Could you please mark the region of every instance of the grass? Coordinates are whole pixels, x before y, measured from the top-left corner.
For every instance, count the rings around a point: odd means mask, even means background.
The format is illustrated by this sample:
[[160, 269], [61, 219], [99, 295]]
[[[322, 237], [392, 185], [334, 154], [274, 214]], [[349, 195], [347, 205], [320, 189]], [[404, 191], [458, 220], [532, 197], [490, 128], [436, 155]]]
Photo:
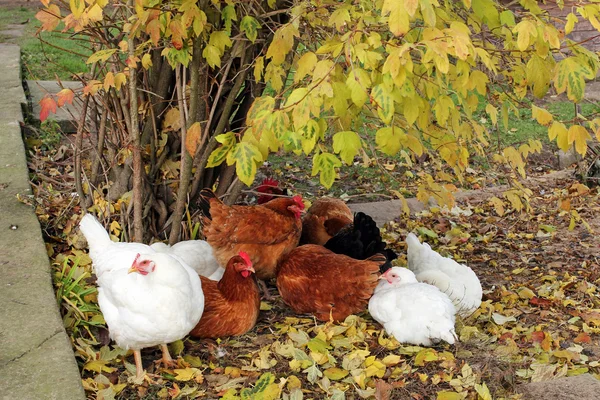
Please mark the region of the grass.
[[57, 32], [41, 32], [38, 38], [36, 33], [42, 24], [35, 17], [36, 10], [23, 7], [0, 8], [0, 30], [6, 29], [8, 24], [19, 24], [27, 21], [23, 36], [18, 38], [11, 38], [4, 36], [0, 36], [0, 41], [18, 44], [21, 48], [24, 73], [24, 79], [41, 80], [71, 80], [74, 74], [80, 74], [89, 70], [84, 61], [91, 53], [85, 36], [74, 36], [73, 34]]

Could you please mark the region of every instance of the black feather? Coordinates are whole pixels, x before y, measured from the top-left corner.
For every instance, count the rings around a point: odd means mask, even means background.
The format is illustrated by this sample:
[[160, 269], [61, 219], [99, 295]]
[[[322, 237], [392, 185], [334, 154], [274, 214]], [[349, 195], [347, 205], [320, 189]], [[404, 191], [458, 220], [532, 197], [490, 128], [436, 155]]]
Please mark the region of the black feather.
[[217, 197], [213, 191], [205, 188], [201, 190], [197, 203], [200, 208], [202, 214], [209, 219], [212, 219], [210, 212], [210, 199]]
[[391, 249], [386, 249], [386, 244], [381, 237], [380, 231], [375, 222], [370, 216], [360, 211], [354, 215], [354, 222], [341, 230], [333, 237], [325, 243], [324, 247], [338, 254], [343, 254], [356, 259], [366, 259], [378, 253], [384, 254], [387, 260], [386, 264], [390, 264], [392, 260], [398, 257]]

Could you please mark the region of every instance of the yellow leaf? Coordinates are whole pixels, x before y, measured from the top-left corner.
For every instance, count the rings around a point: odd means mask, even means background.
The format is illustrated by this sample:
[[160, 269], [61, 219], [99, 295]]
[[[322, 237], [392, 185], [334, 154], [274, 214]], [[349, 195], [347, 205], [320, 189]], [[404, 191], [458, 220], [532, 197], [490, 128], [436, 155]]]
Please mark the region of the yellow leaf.
[[417, 354], [415, 358], [415, 365], [418, 366], [424, 366], [426, 362], [436, 361], [438, 360], [438, 356], [437, 352], [433, 349], [429, 348], [427, 348], [420, 351]]
[[360, 138], [355, 132], [349, 131], [337, 132], [333, 137], [333, 149], [335, 153], [340, 154], [340, 157], [346, 165], [352, 165], [354, 158], [362, 146]]
[[371, 85], [371, 80], [369, 74], [364, 70], [360, 68], [355, 68], [349, 73], [347, 78], [346, 83], [351, 92], [351, 98], [355, 105], [359, 107], [362, 107], [368, 98], [367, 90]]
[[404, 3], [404, 7], [410, 17], [413, 17], [415, 14], [419, 4], [419, 0], [405, 0]]
[[201, 374], [200, 370], [196, 368], [188, 368], [190, 367], [183, 369], [174, 369], [175, 377], [176, 380], [181, 381], [188, 381], [192, 379], [196, 376]]
[[569, 150], [568, 131], [566, 127], [563, 123], [555, 121], [549, 129], [548, 134], [550, 140], [556, 140], [558, 147], [565, 152]]
[[477, 393], [480, 400], [493, 400], [492, 396], [486, 384], [484, 383], [482, 384], [475, 384], [474, 387]]
[[485, 110], [486, 112], [490, 117], [492, 121], [493, 125], [497, 125], [498, 117], [498, 112], [496, 108], [492, 105], [491, 104], [487, 104]]
[[371, 95], [377, 104], [378, 106], [377, 112], [382, 121], [386, 124], [391, 123], [395, 110], [394, 105], [394, 101], [391, 94], [387, 89], [385, 84], [379, 84], [372, 89]]
[[463, 398], [459, 393], [455, 392], [446, 391], [442, 391], [437, 393], [437, 400], [462, 400]]
[[247, 37], [253, 44], [257, 38], [258, 31], [261, 27], [260, 23], [252, 16], [247, 15], [242, 18], [240, 25], [240, 31], [245, 33]]
[[95, 22], [101, 21], [103, 17], [103, 11], [101, 7], [97, 4], [95, 4], [88, 10], [87, 15], [90, 21]]
[[576, 15], [570, 12], [567, 16], [567, 21], [565, 25], [565, 34], [570, 34], [573, 30], [575, 26], [575, 25], [578, 21], [578, 19]]
[[382, 11], [382, 15], [384, 16], [389, 14], [388, 20], [388, 24], [391, 32], [396, 36], [400, 36], [406, 34], [410, 27], [410, 20], [409, 15], [404, 5], [404, 1], [394, 0], [384, 0]]
[[406, 136], [402, 129], [394, 126], [395, 127], [386, 127], [379, 129], [376, 133], [376, 143], [379, 149], [389, 156], [394, 155], [400, 150], [401, 146], [401, 142], [404, 136]]
[[587, 149], [587, 140], [591, 140], [591, 136], [586, 128], [580, 125], [572, 125], [568, 131], [568, 144], [575, 142], [575, 148], [577, 152], [583, 156], [585, 156]]
[[326, 369], [323, 372], [324, 376], [325, 376], [331, 380], [340, 380], [348, 376], [349, 373], [350, 372], [344, 369], [333, 367], [330, 368]]
[[185, 145], [186, 148], [192, 158], [195, 156], [198, 144], [200, 143], [202, 133], [201, 128], [200, 122], [196, 122], [190, 126], [186, 132]]
[[248, 186], [252, 185], [257, 169], [257, 163], [263, 161], [262, 155], [256, 145], [246, 141], [243, 141], [238, 143], [228, 155], [227, 160], [228, 164], [232, 165], [234, 161], [236, 165], [236, 173], [240, 180]]
[[490, 197], [489, 201], [494, 207], [497, 214], [501, 217], [503, 216], [505, 212], [504, 205], [503, 201], [495, 196], [491, 198]]
[[180, 123], [181, 121], [179, 107], [173, 107], [168, 110], [163, 120], [163, 129], [171, 128], [171, 130], [178, 131], [181, 127]]
[[566, 89], [567, 93], [567, 96], [571, 101], [578, 102], [582, 100], [584, 95], [585, 79], [592, 79], [596, 76], [588, 66], [587, 66], [585, 61], [576, 57], [570, 57], [560, 61], [557, 66], [554, 84], [558, 94], [563, 93]]
[[127, 79], [127, 76], [122, 72], [115, 74], [115, 87], [117, 91], [119, 91], [122, 85], [126, 83]]
[[335, 168], [342, 165], [339, 159], [334, 155], [330, 153], [321, 153], [314, 156], [313, 161], [313, 166], [311, 176], [314, 176], [318, 173], [320, 173], [320, 180], [321, 184], [327, 188], [329, 188], [332, 186], [336, 176]]
[[553, 121], [553, 116], [546, 110], [542, 108], [540, 108], [534, 105], [532, 105], [532, 117], [537, 120], [538, 123], [542, 125], [547, 126]]
[[309, 74], [313, 71], [318, 60], [316, 55], [312, 52], [305, 53], [298, 61], [296, 72], [294, 76], [294, 83], [300, 82], [305, 76]]
[[105, 49], [96, 52], [89, 57], [86, 61], [86, 64], [90, 64], [95, 62], [104, 61], [108, 60], [116, 51], [117, 53], [117, 49]]
[[72, 13], [74, 18], [77, 19], [81, 17], [85, 9], [85, 1], [83, 0], [70, 0], [70, 9]]
[[533, 39], [537, 37], [537, 30], [536, 26], [532, 21], [528, 20], [523, 20], [516, 25], [513, 29], [513, 32], [518, 34], [517, 41], [517, 46], [520, 51], [524, 51], [528, 48]]
[[396, 365], [401, 361], [401, 357], [397, 355], [391, 354], [383, 358], [382, 362], [387, 366], [392, 366]]
[[143, 55], [142, 60], [142, 64], [143, 68], [147, 70], [148, 69], [153, 65], [151, 57], [152, 56], [148, 53], [147, 53]]

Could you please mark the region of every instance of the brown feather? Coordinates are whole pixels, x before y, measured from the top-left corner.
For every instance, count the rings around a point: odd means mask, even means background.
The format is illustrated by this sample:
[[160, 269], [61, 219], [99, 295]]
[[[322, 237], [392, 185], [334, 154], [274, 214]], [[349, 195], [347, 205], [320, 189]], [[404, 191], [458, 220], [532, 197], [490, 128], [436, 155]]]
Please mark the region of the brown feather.
[[202, 287], [205, 298], [205, 305], [202, 317], [194, 329], [190, 332], [190, 336], [205, 338], [214, 338], [239, 335], [246, 333], [254, 327], [258, 318], [260, 307], [260, 296], [258, 286], [253, 275], [245, 278], [235, 270], [234, 264], [243, 262], [242, 257], [236, 256], [229, 260], [224, 274], [221, 280], [217, 282], [201, 276]]
[[303, 245], [293, 250], [279, 268], [277, 278], [277, 286], [284, 302], [298, 313], [309, 313], [315, 315], [318, 320], [328, 321], [331, 315], [335, 321], [343, 321], [347, 316], [364, 310], [378, 282], [379, 266], [386, 261], [385, 256], [379, 254], [366, 260], [356, 260], [346, 256], [336, 254], [321, 246], [315, 245]]
[[223, 264], [241, 251], [248, 253], [256, 271], [256, 276], [260, 279], [268, 279], [274, 277], [277, 264], [298, 244], [301, 232], [301, 220], [294, 215], [288, 208], [296, 203], [292, 198], [277, 198], [263, 205], [251, 206], [228, 206], [215, 199], [210, 199], [210, 209], [211, 219], [205, 218], [203, 232], [207, 241], [213, 248], [218, 262]]
[[343, 228], [353, 222], [353, 213], [346, 204], [342, 200], [324, 197], [314, 201], [303, 220], [301, 243], [306, 244], [314, 244], [323, 245]]

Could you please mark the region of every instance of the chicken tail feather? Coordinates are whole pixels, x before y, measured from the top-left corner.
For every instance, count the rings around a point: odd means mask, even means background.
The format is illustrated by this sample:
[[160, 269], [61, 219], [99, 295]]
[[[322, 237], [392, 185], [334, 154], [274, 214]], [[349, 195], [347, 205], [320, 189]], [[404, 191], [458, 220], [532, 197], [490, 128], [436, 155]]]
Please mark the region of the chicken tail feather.
[[205, 188], [200, 191], [198, 202], [199, 207], [202, 214], [209, 219], [212, 219], [210, 212], [210, 200], [214, 198], [217, 199], [217, 197], [214, 192], [210, 189]]
[[99, 249], [111, 243], [112, 243], [108, 234], [104, 227], [93, 215], [88, 213], [82, 219], [79, 225], [81, 231], [85, 237], [91, 250], [94, 249]]

